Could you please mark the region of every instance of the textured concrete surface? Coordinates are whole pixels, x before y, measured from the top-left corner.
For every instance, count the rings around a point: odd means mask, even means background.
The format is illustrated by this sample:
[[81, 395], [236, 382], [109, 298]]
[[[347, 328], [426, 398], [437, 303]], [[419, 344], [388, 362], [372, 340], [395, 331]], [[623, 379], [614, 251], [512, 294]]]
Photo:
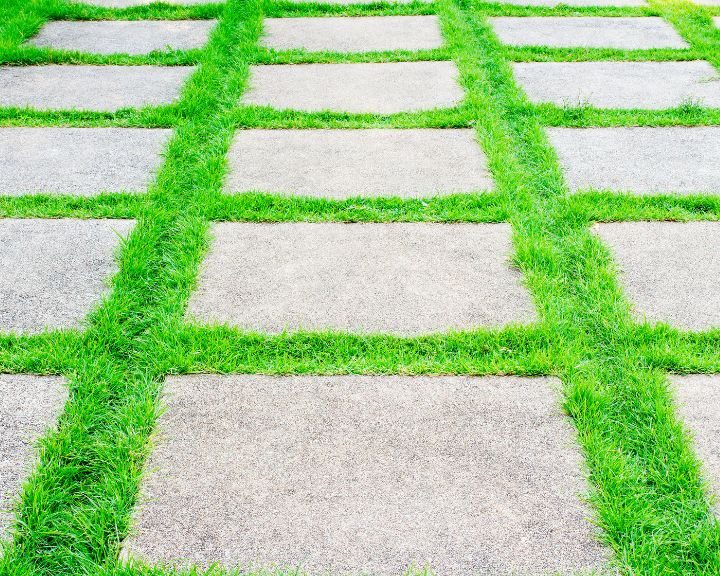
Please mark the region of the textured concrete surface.
[[385, 16], [381, 17], [320, 17], [298, 18], [270, 18], [263, 20], [265, 36], [261, 40], [261, 45], [278, 50], [303, 49], [310, 51], [356, 52], [395, 50], [417, 50], [439, 48], [443, 43], [437, 16]]
[[71, 194], [87, 196], [104, 192], [143, 192], [151, 182], [163, 159], [161, 155], [173, 130], [159, 129], [90, 128], [0, 128], [0, 194], [15, 195], [46, 193]]
[[52, 21], [45, 24], [37, 36], [29, 42], [34, 45], [59, 49], [101, 54], [125, 53], [137, 55], [159, 50], [185, 50], [202, 47], [207, 41], [211, 30], [216, 25], [216, 21], [208, 20], [188, 20], [184, 21]]
[[460, 103], [465, 95], [457, 82], [459, 74], [454, 63], [442, 61], [424, 62], [278, 65], [250, 66], [250, 88], [242, 98], [242, 103], [270, 106], [279, 109], [294, 109], [306, 111], [330, 110], [363, 113], [389, 113], [451, 107]]
[[499, 0], [500, 3], [505, 4], [532, 6], [541, 6], [554, 7], [561, 4], [569, 6], [647, 6], [647, 0]]
[[629, 49], [674, 48], [687, 48], [688, 45], [669, 23], [659, 17], [498, 17], [489, 19], [494, 31], [504, 44], [519, 46], [583, 47]]
[[126, 236], [132, 228], [134, 222], [126, 220], [84, 220], [0, 219], [0, 332], [34, 333], [55, 328], [78, 327], [86, 315], [98, 305], [107, 288], [107, 282], [116, 269], [115, 254], [120, 242], [120, 236]]
[[407, 224], [284, 223], [280, 224], [218, 223], [213, 228], [214, 242], [204, 264], [198, 290], [191, 299], [188, 312], [200, 322], [229, 323], [245, 329], [276, 333], [286, 329], [333, 329], [357, 332], [388, 332], [408, 335], [534, 320], [535, 316], [528, 294], [521, 284], [520, 274], [510, 266], [510, 227], [503, 224]]
[[33, 468], [36, 454], [34, 449], [37, 438], [54, 425], [67, 398], [67, 391], [63, 378], [42, 376], [0, 374], [0, 541], [9, 536], [8, 532], [13, 520], [13, 508], [23, 482]]
[[670, 376], [673, 387], [679, 414], [688, 430], [693, 437], [694, 448], [703, 465], [706, 477], [716, 495], [720, 497], [720, 375], [699, 375], [684, 376], [674, 375]]
[[[116, 8], [123, 8], [148, 5], [158, 0], [74, 0], [75, 3], [79, 3], [97, 6]], [[224, 4], [226, 0], [162, 0], [164, 3], [174, 5], [194, 5], [219, 3]]]
[[720, 107], [720, 74], [706, 61], [690, 61], [686, 62], [569, 62], [513, 63], [516, 79], [531, 101], [538, 103], [548, 102], [560, 105], [574, 106], [587, 104], [602, 108], [634, 108], [657, 109], [678, 106], [689, 102], [711, 107]]
[[230, 172], [226, 189], [233, 192], [255, 191], [335, 198], [391, 196], [411, 197], [468, 192], [491, 189], [494, 185], [486, 167], [486, 159], [475, 139], [474, 131], [469, 129], [413, 129], [407, 130], [370, 129], [362, 130], [238, 130], [229, 154]]
[[184, 83], [195, 67], [58, 65], [23, 66], [0, 66], [0, 107], [30, 107], [38, 109], [74, 109], [116, 112], [119, 108], [169, 104], [176, 100]]
[[703, 193], [720, 194], [720, 127], [679, 127], [657, 128], [634, 127], [630, 128], [597, 128], [583, 129], [551, 128], [547, 130], [549, 138], [557, 152], [569, 186], [574, 191], [593, 188], [641, 194], [664, 193]]
[[620, 280], [635, 310], [638, 320], [661, 321], [683, 329], [702, 330], [720, 326], [720, 284], [717, 279], [720, 275], [720, 224], [712, 222], [626, 222], [599, 224], [594, 227], [595, 231], [611, 250], [620, 269]]
[[579, 497], [586, 490], [579, 451], [574, 447], [571, 427], [557, 408], [556, 381], [542, 378], [380, 377], [287, 377], [201, 375], [169, 378], [166, 384], [168, 409], [161, 418], [158, 444], [152, 457], [137, 520], [138, 534], [127, 546], [128, 553], [156, 561], [220, 562], [226, 566], [269, 565], [304, 568], [314, 574], [365, 574], [397, 576], [410, 564], [433, 566], [439, 575], [549, 574], [602, 566], [605, 554], [593, 539], [587, 512]]

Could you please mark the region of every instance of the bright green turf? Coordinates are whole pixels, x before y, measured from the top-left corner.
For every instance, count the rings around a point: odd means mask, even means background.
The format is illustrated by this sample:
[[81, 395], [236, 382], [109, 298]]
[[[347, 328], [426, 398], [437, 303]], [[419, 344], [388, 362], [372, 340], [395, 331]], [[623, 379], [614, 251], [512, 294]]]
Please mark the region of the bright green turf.
[[[4, 63], [57, 62], [201, 64], [177, 105], [115, 114], [0, 110], [0, 125], [163, 126], [177, 129], [163, 169], [148, 195], [131, 197], [111, 195], [94, 198], [40, 197], [0, 199], [0, 216], [137, 217], [138, 225], [120, 255], [120, 268], [109, 297], [90, 318], [88, 329], [28, 337], [0, 336], [0, 372], [63, 373], [71, 383], [71, 398], [58, 430], [43, 440], [39, 467], [23, 489], [13, 539], [0, 563], [0, 573], [16, 575], [159, 574], [161, 569], [124, 567], [117, 559], [123, 537], [127, 534], [158, 405], [157, 400], [165, 374], [203, 371], [261, 373], [553, 374], [563, 378], [566, 410], [573, 418], [590, 472], [592, 515], [621, 573], [637, 575], [715, 575], [720, 573], [720, 528], [712, 516], [697, 462], [674, 415], [664, 372], [720, 372], [720, 330], [697, 334], [633, 323], [607, 250], [587, 231], [593, 220], [719, 219], [720, 199], [706, 196], [635, 197], [595, 192], [568, 197], [557, 161], [541, 130], [544, 125], [683, 125], [720, 124], [720, 111], [686, 107], [662, 111], [610, 111], [531, 106], [513, 82], [508, 59], [661, 59], [705, 58], [720, 67], [720, 36], [708, 19], [720, 10], [659, 1], [644, 9], [544, 9], [444, 0], [435, 5], [333, 7], [273, 3], [260, 0], [230, 0], [228, 6], [177, 8], [160, 5], [116, 11], [66, 5], [60, 0], [5, 0], [0, 7], [0, 60]], [[516, 259], [542, 318], [537, 326], [407, 338], [329, 333], [268, 336], [185, 324], [183, 311], [208, 244], [208, 225], [211, 220], [467, 221], [513, 223]], [[235, 128], [248, 127], [475, 127], [497, 184], [495, 193], [423, 200], [365, 199], [334, 201], [254, 195], [222, 196], [226, 152]], [[386, 116], [288, 112], [236, 105], [246, 83], [249, 63], [408, 60], [419, 56], [403, 52], [361, 55], [274, 53], [256, 47], [263, 15], [422, 14], [439, 13], [448, 47], [419, 55], [423, 58], [453, 58], [468, 96], [464, 104], [452, 110]], [[486, 15], [579, 14], [614, 15], [655, 14], [667, 17], [693, 46], [685, 51], [518, 50], [500, 47], [485, 21]], [[94, 57], [18, 47], [48, 18], [222, 18], [207, 50], [140, 57]]]

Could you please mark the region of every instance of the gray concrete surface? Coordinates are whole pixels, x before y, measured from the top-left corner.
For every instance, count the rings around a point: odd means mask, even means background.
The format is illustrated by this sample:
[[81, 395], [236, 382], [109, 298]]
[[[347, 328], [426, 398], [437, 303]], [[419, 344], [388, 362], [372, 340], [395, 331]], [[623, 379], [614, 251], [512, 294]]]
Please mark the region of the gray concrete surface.
[[51, 21], [45, 24], [38, 34], [28, 42], [36, 46], [98, 54], [110, 54], [121, 53], [137, 55], [159, 50], [187, 50], [204, 46], [216, 21], [210, 20], [201, 20], [171, 21]]
[[422, 62], [278, 65], [250, 66], [250, 89], [242, 97], [242, 103], [269, 106], [279, 109], [295, 109], [305, 111], [329, 110], [359, 113], [389, 113], [451, 107], [460, 103], [465, 95], [457, 82], [459, 73], [454, 63], [444, 61]]
[[67, 390], [63, 378], [43, 376], [0, 374], [0, 540], [4, 540], [9, 534], [13, 519], [14, 506], [23, 482], [34, 467], [36, 459], [35, 443], [38, 438], [55, 425], [67, 398]]
[[[713, 23], [714, 23], [716, 27], [720, 28], [720, 17], [714, 17], [713, 19]], [[717, 5], [720, 5], [720, 0], [718, 0]]]
[[693, 442], [696, 453], [702, 462], [706, 478], [716, 497], [720, 497], [720, 375], [710, 375], [699, 374], [685, 376], [671, 375], [670, 380], [672, 384], [679, 415], [693, 438]]
[[[361, 4], [369, 4], [376, 3], [378, 0], [288, 0], [289, 2], [294, 3], [324, 4], [338, 5]], [[413, 2], [413, 0], [387, 0], [387, 3], [392, 4], [407, 4]], [[416, 0], [422, 3], [429, 3], [434, 0]]]
[[268, 18], [263, 21], [265, 35], [261, 38], [261, 45], [278, 50], [303, 49], [310, 51], [359, 52], [395, 50], [417, 50], [438, 48], [442, 46], [443, 41], [437, 16], [383, 16], [381, 17], [328, 17]]
[[195, 67], [58, 65], [42, 65], [38, 66], [0, 66], [0, 107], [30, 107], [42, 110], [49, 109], [74, 109], [112, 112], [122, 108], [169, 104], [177, 99], [183, 85]]
[[536, 46], [632, 49], [673, 48], [687, 48], [688, 45], [669, 23], [659, 17], [497, 17], [489, 19], [495, 33], [504, 44], [519, 46]]
[[470, 129], [364, 129], [360, 130], [241, 130], [237, 132], [229, 154], [230, 174], [225, 188], [232, 192], [255, 191], [342, 199], [357, 196], [375, 197], [382, 196], [416, 197], [487, 190], [494, 186], [486, 167], [486, 159], [475, 139], [475, 132]]
[[46, 193], [57, 194], [92, 195], [104, 192], [144, 192], [153, 179], [163, 160], [161, 155], [173, 131], [166, 129], [93, 128], [10, 128], [0, 128], [0, 194], [15, 195]]
[[586, 490], [580, 453], [574, 445], [571, 425], [560, 413], [553, 379], [374, 376], [288, 377], [199, 375], [169, 378], [166, 384], [167, 410], [161, 418], [156, 448], [151, 458], [137, 517], [137, 535], [126, 546], [126, 554], [156, 561], [194, 562], [204, 566], [215, 560], [227, 566], [272, 565], [303, 568], [313, 574], [347, 574], [400, 575], [409, 564], [433, 566], [439, 576], [518, 574], [538, 575], [601, 567], [606, 556], [595, 541], [580, 497]]
[[720, 194], [720, 127], [634, 127], [629, 128], [590, 128], [586, 129], [556, 128], [547, 129], [549, 138], [557, 153], [569, 186], [574, 191], [593, 188], [640, 194], [667, 193], [691, 193]]
[[571, 6], [647, 6], [647, 0], [499, 0], [499, 3], [505, 4], [531, 6], [540, 6], [555, 7], [561, 4]]
[[218, 223], [213, 226], [214, 243], [203, 265], [198, 291], [190, 299], [189, 315], [201, 322], [233, 324], [243, 329], [275, 333], [300, 329], [317, 330], [332, 329], [356, 332], [387, 332], [408, 335], [534, 321], [535, 313], [528, 294], [521, 284], [521, 276], [510, 264], [511, 246], [509, 226], [504, 224], [449, 224], [403, 223], [379, 224], [305, 223], [258, 224], [248, 223]]
[[601, 108], [631, 108], [660, 109], [692, 103], [710, 107], [720, 107], [720, 74], [706, 61], [689, 61], [685, 62], [542, 62], [513, 64], [516, 79], [531, 101], [537, 103], [548, 102], [563, 106], [592, 105]]
[[161, 1], [164, 3], [174, 5], [190, 5], [213, 4], [217, 3], [224, 4], [226, 0], [74, 0], [74, 3], [86, 4], [95, 6], [115, 8], [124, 8], [148, 5], [154, 2]]
[[641, 321], [646, 318], [649, 322], [661, 321], [682, 329], [703, 330], [720, 326], [720, 227], [718, 222], [624, 222], [600, 224], [595, 225], [594, 230], [609, 247], [620, 269], [620, 280], [634, 308], [635, 316]]
[[80, 327], [85, 316], [99, 304], [107, 289], [107, 283], [116, 269], [115, 255], [120, 243], [120, 236], [128, 236], [134, 222], [128, 220], [18, 219], [0, 219], [0, 332], [35, 333], [48, 329]]

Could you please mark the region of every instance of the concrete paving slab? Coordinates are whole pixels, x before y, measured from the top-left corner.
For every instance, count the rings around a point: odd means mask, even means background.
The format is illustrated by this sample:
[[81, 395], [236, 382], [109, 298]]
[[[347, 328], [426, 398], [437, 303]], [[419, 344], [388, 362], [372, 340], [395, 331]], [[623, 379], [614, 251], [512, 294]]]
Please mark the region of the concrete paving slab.
[[577, 7], [584, 6], [647, 6], [647, 0], [498, 0], [499, 3], [504, 4], [531, 6], [538, 6], [555, 7], [560, 5], [575, 6]]
[[679, 414], [692, 437], [695, 450], [702, 463], [706, 477], [716, 496], [720, 496], [720, 375], [712, 375], [699, 374], [683, 376], [675, 375], [670, 376]]
[[[337, 5], [366, 4], [370, 4], [377, 3], [377, 0], [288, 0], [289, 2], [294, 3], [323, 4]], [[413, 2], [414, 0], [383, 0], [390, 4], [408, 4]], [[415, 0], [420, 3], [430, 3], [435, 0]]]
[[22, 485], [34, 466], [36, 458], [35, 442], [40, 436], [53, 427], [62, 410], [67, 398], [67, 389], [61, 377], [0, 374], [0, 540], [7, 538], [13, 519], [14, 506]]
[[38, 34], [29, 43], [36, 46], [98, 54], [114, 54], [119, 53], [137, 55], [144, 54], [154, 51], [177, 50], [186, 50], [200, 48], [206, 44], [210, 33], [217, 22], [213, 20], [190, 20], [180, 21], [52, 21], [45, 24]]
[[451, 107], [459, 104], [465, 95], [457, 82], [459, 74], [454, 63], [444, 61], [421, 62], [279, 65], [251, 66], [249, 89], [242, 98], [243, 103], [306, 111], [317, 111], [328, 110], [359, 113], [377, 113], [381, 114]]
[[166, 4], [175, 5], [191, 5], [214, 4], [219, 3], [224, 4], [226, 0], [74, 0], [74, 3], [79, 3], [102, 7], [117, 8], [127, 8], [137, 6], [143, 6], [151, 4], [151, 3], [161, 1]]
[[489, 19], [495, 33], [504, 44], [518, 46], [576, 47], [590, 48], [642, 49], [665, 48], [685, 48], [689, 46], [668, 22], [659, 17], [498, 17]]
[[112, 112], [122, 108], [171, 104], [178, 98], [183, 85], [195, 68], [184, 66], [173, 67], [153, 66], [102, 66], [80, 65], [44, 65], [40, 66], [0, 66], [0, 107], [30, 107], [41, 110], [54, 109], [74, 109]]
[[562, 416], [553, 389], [559, 382], [546, 378], [473, 377], [331, 376], [290, 377], [197, 375], [169, 378], [166, 384], [167, 410], [161, 418], [159, 436], [139, 509], [136, 535], [126, 547], [127, 553], [154, 561], [242, 566], [298, 567], [313, 574], [364, 574], [398, 576], [411, 564], [432, 566], [438, 575], [546, 574], [602, 567], [605, 555], [593, 536], [580, 495], [586, 491], [581, 461], [569, 422]]
[[87, 314], [98, 305], [106, 292], [108, 280], [116, 270], [115, 255], [122, 237], [128, 235], [134, 225], [132, 220], [86, 220], [0, 219], [0, 332], [35, 333], [50, 329], [79, 327]]
[[709, 107], [720, 107], [720, 74], [706, 61], [689, 61], [685, 62], [538, 62], [513, 64], [516, 79], [533, 103], [551, 103], [561, 106], [590, 105], [601, 108], [630, 108], [661, 109], [693, 103]]
[[437, 16], [384, 16], [380, 17], [321, 17], [299, 18], [269, 18], [264, 20], [264, 35], [260, 42], [262, 46], [278, 50], [304, 49], [310, 51], [355, 52], [434, 49], [442, 46], [443, 41]]
[[691, 194], [695, 193], [720, 194], [720, 127], [633, 127], [629, 128], [591, 128], [587, 129], [551, 128], [547, 130], [550, 141], [557, 151], [568, 184], [572, 191], [585, 190], [592, 188], [639, 194], [670, 193]]
[[469, 129], [365, 129], [361, 130], [239, 130], [229, 153], [230, 172], [226, 187], [231, 192], [253, 191], [343, 199], [357, 196], [372, 197], [386, 196], [417, 197], [488, 190], [493, 188], [493, 181], [487, 170], [485, 157], [475, 139], [474, 131]]
[[162, 153], [173, 131], [166, 129], [89, 128], [12, 128], [0, 128], [0, 158], [4, 159], [0, 164], [0, 194], [13, 195], [48, 193], [53, 194], [70, 194], [86, 196], [107, 192], [144, 192], [153, 179], [163, 160]]
[[204, 264], [198, 289], [189, 303], [189, 315], [201, 322], [233, 324], [243, 329], [274, 333], [286, 330], [345, 330], [355, 332], [386, 332], [407, 335], [534, 321], [535, 315], [529, 296], [521, 284], [521, 276], [510, 265], [511, 246], [509, 226], [504, 224], [443, 224], [409, 223], [375, 224], [308, 223], [257, 224], [250, 223], [218, 223], [213, 228], [214, 242]]
[[640, 320], [646, 319], [651, 322], [661, 321], [682, 329], [693, 330], [702, 330], [720, 326], [720, 285], [717, 280], [720, 274], [720, 224], [712, 222], [624, 222], [618, 223], [597, 224], [593, 229], [609, 247], [620, 269], [620, 280], [634, 308], [636, 317]]

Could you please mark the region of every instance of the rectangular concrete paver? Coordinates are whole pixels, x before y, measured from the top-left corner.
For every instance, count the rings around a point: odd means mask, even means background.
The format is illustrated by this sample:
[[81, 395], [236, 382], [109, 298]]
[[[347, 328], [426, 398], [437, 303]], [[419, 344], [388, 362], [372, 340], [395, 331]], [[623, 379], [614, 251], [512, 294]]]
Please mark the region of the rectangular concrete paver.
[[720, 76], [710, 63], [703, 61], [682, 62], [538, 62], [513, 64], [516, 79], [533, 103], [551, 103], [562, 106], [590, 105], [601, 108], [630, 108], [661, 109], [692, 103], [709, 107], [720, 107]]
[[595, 231], [609, 247], [620, 269], [620, 280], [633, 306], [636, 317], [640, 320], [646, 319], [651, 322], [661, 321], [682, 329], [702, 330], [720, 326], [720, 284], [717, 279], [720, 275], [720, 224], [713, 222], [626, 222], [599, 224], [595, 225]]
[[478, 191], [491, 189], [494, 185], [486, 167], [486, 159], [475, 139], [474, 131], [469, 129], [365, 129], [359, 130], [239, 130], [229, 153], [230, 173], [226, 187], [229, 192], [258, 191], [262, 192], [324, 197], [339, 199], [357, 196], [373, 197], [384, 196], [415, 197]]
[[162, 415], [156, 450], [152, 456], [137, 519], [137, 535], [126, 545], [126, 553], [152, 561], [207, 564], [217, 561], [226, 566], [274, 566], [305, 570], [312, 574], [346, 574], [401, 575], [410, 564], [434, 567], [438, 576], [518, 574], [538, 575], [602, 567], [606, 555], [595, 541], [580, 498], [586, 489], [579, 452], [573, 445], [573, 431], [559, 409], [552, 379], [536, 378], [410, 377], [392, 376], [289, 377], [200, 375], [169, 378], [166, 384], [167, 411]]
[[144, 54], [154, 51], [175, 50], [187, 50], [201, 47], [206, 44], [211, 30], [217, 23], [212, 20], [186, 20], [184, 21], [52, 21], [45, 24], [37, 36], [30, 40], [30, 44], [41, 47], [47, 47], [60, 50], [69, 50], [89, 53], [104, 54], [124, 53], [133, 55]]
[[659, 17], [498, 17], [489, 19], [495, 33], [504, 44], [519, 46], [573, 47], [631, 49], [674, 48], [687, 48], [688, 45], [669, 23]]
[[586, 6], [647, 6], [647, 0], [499, 0], [499, 3], [504, 4], [527, 6], [536, 6], [555, 7], [562, 4], [563, 5], [579, 7]]
[[261, 40], [261, 45], [278, 50], [303, 49], [310, 51], [355, 52], [402, 50], [418, 50], [440, 48], [443, 43], [437, 16], [385, 16], [383, 17], [322, 17], [300, 18], [269, 18], [264, 20], [264, 36]]
[[702, 463], [707, 480], [710, 484], [716, 496], [720, 496], [720, 375], [713, 375], [698, 374], [684, 376], [674, 375], [670, 377], [673, 387], [679, 414], [692, 437], [695, 450]]
[[454, 63], [442, 61], [421, 62], [281, 65], [251, 66], [249, 89], [241, 99], [244, 104], [271, 106], [277, 109], [295, 109], [305, 111], [316, 111], [327, 110], [360, 113], [389, 113], [451, 107], [461, 103], [464, 94], [457, 82], [459, 74]]
[[107, 282], [116, 269], [114, 257], [123, 236], [128, 236], [134, 222], [126, 220], [84, 220], [0, 219], [0, 332], [36, 333], [47, 329], [79, 327], [84, 317], [96, 307], [107, 290]]
[[262, 224], [244, 223], [218, 223], [213, 228], [214, 242], [204, 264], [198, 290], [191, 299], [188, 313], [198, 321], [233, 324], [243, 329], [277, 333], [286, 330], [346, 330], [356, 332], [388, 332], [408, 335], [534, 320], [535, 316], [528, 294], [522, 286], [520, 275], [510, 265], [510, 226], [502, 224], [447, 224], [403, 223], [381, 224], [303, 223]]
[[[74, 3], [85, 4], [96, 6], [114, 8], [125, 8], [148, 5], [159, 0], [74, 0]], [[163, 3], [174, 5], [195, 5], [225, 3], [225, 0], [162, 0]]]
[[122, 108], [169, 104], [178, 98], [183, 85], [195, 67], [130, 66], [51, 65], [21, 67], [11, 66], [0, 67], [0, 107], [30, 107], [38, 109], [74, 109], [112, 112]]
[[548, 136], [557, 152], [569, 186], [574, 191], [593, 188], [640, 194], [667, 193], [697, 193], [720, 194], [720, 127], [634, 127], [630, 128], [590, 128], [586, 129], [548, 128]]
[[35, 444], [38, 438], [55, 425], [67, 398], [67, 389], [62, 378], [44, 376], [0, 374], [0, 540], [7, 538], [13, 518], [14, 505], [19, 495], [19, 490], [35, 464], [36, 458]]
[[161, 154], [173, 131], [165, 129], [95, 128], [0, 128], [0, 194], [15, 195], [46, 193], [57, 194], [92, 195], [104, 192], [142, 192], [147, 189], [162, 161]]

